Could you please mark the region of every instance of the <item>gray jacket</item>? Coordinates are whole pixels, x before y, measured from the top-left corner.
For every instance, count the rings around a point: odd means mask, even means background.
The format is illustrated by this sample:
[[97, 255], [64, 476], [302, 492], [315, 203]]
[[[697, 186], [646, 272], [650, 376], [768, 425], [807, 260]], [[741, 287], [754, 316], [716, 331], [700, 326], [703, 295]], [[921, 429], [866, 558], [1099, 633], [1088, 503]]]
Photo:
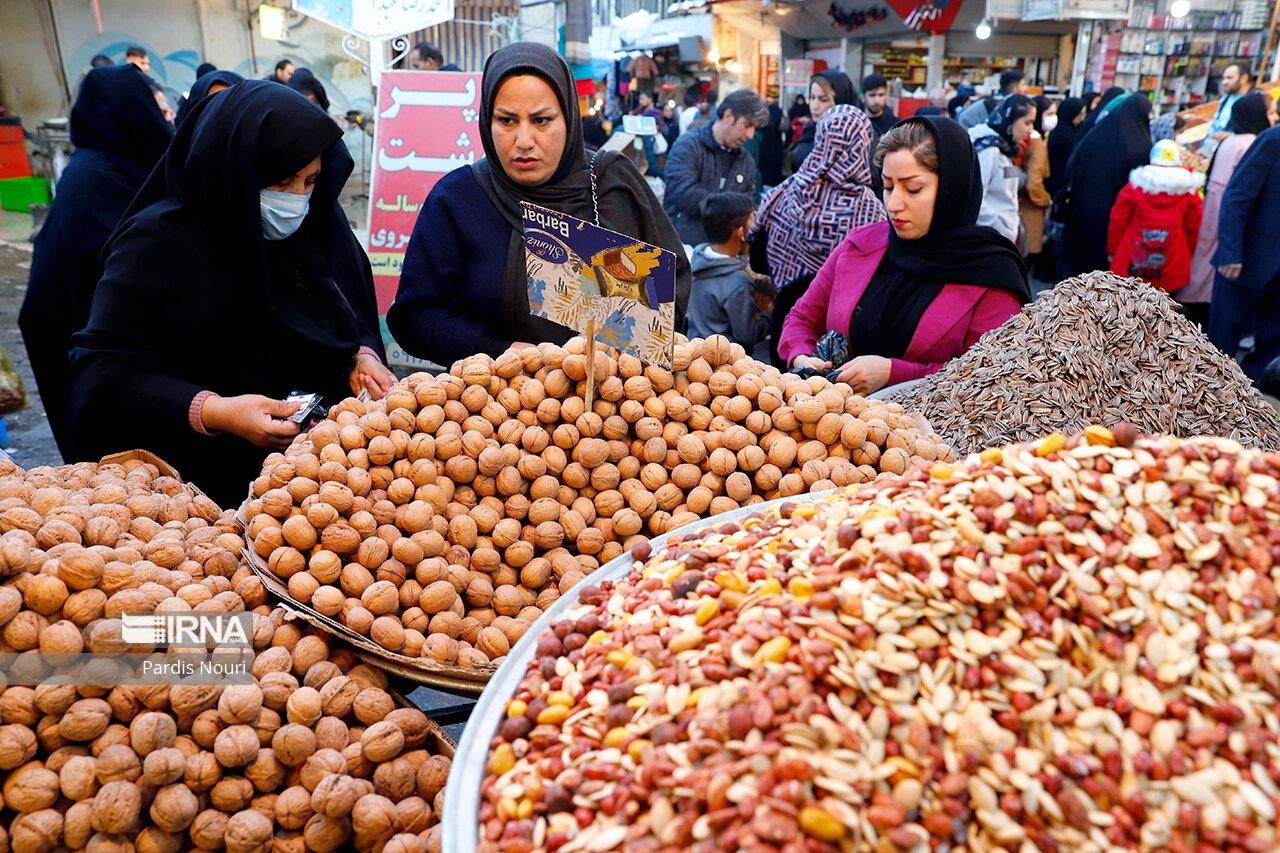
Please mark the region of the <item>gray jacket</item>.
[[714, 140], [711, 124], [680, 135], [669, 151], [663, 175], [666, 186], [663, 207], [684, 243], [697, 246], [707, 240], [702, 221], [704, 202], [709, 195], [719, 192], [738, 192], [754, 194], [756, 165], [751, 155], [741, 148], [725, 149]]
[[731, 258], [720, 255], [707, 256], [708, 245], [702, 244], [695, 249], [692, 259], [693, 283], [689, 306], [689, 336], [700, 338], [720, 334], [741, 345], [750, 353], [756, 344], [766, 339], [769, 334], [771, 325], [769, 316], [760, 311], [754, 299], [752, 283], [745, 258]]

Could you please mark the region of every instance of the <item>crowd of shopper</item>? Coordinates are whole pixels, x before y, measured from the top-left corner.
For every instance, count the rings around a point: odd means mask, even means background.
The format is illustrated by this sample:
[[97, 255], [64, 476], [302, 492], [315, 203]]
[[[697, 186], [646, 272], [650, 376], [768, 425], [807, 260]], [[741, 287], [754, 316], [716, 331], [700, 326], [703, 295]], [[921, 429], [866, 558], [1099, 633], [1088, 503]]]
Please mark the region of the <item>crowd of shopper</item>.
[[[550, 47], [517, 42], [491, 54], [484, 69], [478, 127], [485, 158], [447, 174], [422, 201], [386, 325], [406, 352], [446, 365], [470, 355], [567, 340], [571, 331], [529, 313], [521, 203], [553, 208], [674, 253], [677, 330], [699, 336], [720, 334], [800, 375], [824, 374], [866, 394], [935, 372], [1059, 278], [1105, 268], [1165, 290], [1256, 380], [1280, 353], [1280, 140], [1272, 101], [1238, 65], [1227, 70], [1224, 99], [1207, 130], [1207, 176], [1177, 139], [1185, 119], [1169, 111], [1154, 123], [1148, 96], [1118, 89], [1059, 100], [1028, 95], [1022, 72], [1006, 71], [992, 95], [966, 86], [930, 93], [929, 106], [899, 121], [885, 78], [822, 71], [786, 109], [751, 90], [691, 89], [681, 109], [659, 97], [648, 65], [634, 61], [635, 113], [653, 122], [636, 147], [606, 145], [610, 131], [598, 115], [581, 116], [573, 73]], [[20, 323], [59, 448], [69, 460], [142, 445], [157, 451], [218, 499], [231, 502], [268, 452], [296, 435], [294, 392], [382, 395], [395, 379], [385, 364], [370, 265], [336, 201], [353, 167], [321, 82], [284, 59], [261, 81], [207, 67], [179, 105], [175, 128], [150, 79], [145, 52], [87, 73], [70, 119], [75, 151], [37, 244]], [[421, 44], [410, 57], [414, 69], [450, 70], [439, 51]]]

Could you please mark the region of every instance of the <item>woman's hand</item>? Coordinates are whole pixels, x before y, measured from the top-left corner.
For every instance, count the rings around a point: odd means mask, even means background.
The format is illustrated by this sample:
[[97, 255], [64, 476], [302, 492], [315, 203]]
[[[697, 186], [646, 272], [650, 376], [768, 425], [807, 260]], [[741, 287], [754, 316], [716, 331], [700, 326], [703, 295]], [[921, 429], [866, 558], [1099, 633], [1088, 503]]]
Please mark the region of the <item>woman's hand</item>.
[[259, 447], [286, 448], [299, 431], [298, 424], [284, 420], [298, 411], [300, 404], [276, 400], [260, 395], [249, 394], [230, 397], [209, 396], [204, 402], [201, 411], [201, 419], [207, 431], [231, 433]]
[[794, 358], [791, 364], [792, 369], [796, 368], [807, 367], [819, 371], [829, 371], [832, 367], [831, 363], [820, 359], [815, 356], [802, 355]]
[[851, 360], [843, 366], [836, 381], [847, 383], [855, 394], [864, 395], [876, 392], [886, 385], [890, 375], [892, 364], [890, 359], [877, 356], [860, 356]]
[[373, 399], [381, 399], [396, 381], [394, 374], [373, 354], [366, 352], [361, 352], [356, 355], [355, 365], [349, 377], [349, 384], [354, 395], [359, 395], [361, 391], [367, 391]]
[[1225, 279], [1233, 281], [1239, 278], [1242, 271], [1242, 264], [1236, 263], [1234, 264], [1226, 264], [1218, 267], [1217, 270]]

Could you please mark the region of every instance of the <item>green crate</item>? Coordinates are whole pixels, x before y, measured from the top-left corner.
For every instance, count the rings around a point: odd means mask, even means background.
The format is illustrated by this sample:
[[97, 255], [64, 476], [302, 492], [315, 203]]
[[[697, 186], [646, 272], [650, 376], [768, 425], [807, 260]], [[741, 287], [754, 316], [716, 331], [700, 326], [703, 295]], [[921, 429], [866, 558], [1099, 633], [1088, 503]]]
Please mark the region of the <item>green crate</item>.
[[43, 177], [20, 177], [18, 178], [0, 179], [0, 207], [6, 210], [28, 213], [30, 205], [51, 203], [48, 180]]

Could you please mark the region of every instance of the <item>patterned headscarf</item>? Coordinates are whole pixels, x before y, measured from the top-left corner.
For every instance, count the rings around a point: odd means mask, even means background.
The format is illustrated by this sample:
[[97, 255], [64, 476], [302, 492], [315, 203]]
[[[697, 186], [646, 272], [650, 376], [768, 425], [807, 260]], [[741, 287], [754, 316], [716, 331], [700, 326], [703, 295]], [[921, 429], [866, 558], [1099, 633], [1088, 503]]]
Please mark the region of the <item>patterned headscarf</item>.
[[1169, 140], [1175, 139], [1175, 129], [1177, 113], [1173, 111], [1166, 113], [1155, 120], [1152, 124], [1152, 137], [1154, 141]]
[[991, 112], [985, 124], [994, 132], [995, 136], [983, 136], [974, 141], [975, 150], [980, 151], [995, 144], [1006, 156], [1013, 158], [1018, 152], [1018, 147], [1015, 143], [1012, 136], [1013, 125], [1020, 119], [1026, 116], [1036, 106], [1027, 96], [1009, 95]]
[[871, 187], [870, 153], [872, 134], [870, 121], [860, 109], [846, 105], [838, 105], [826, 110], [817, 125], [814, 147], [799, 171], [765, 196], [757, 213], [753, 234], [764, 231], [768, 234], [767, 254], [774, 283], [780, 287], [818, 271], [834, 249], [853, 229], [886, 219], [883, 207]]

